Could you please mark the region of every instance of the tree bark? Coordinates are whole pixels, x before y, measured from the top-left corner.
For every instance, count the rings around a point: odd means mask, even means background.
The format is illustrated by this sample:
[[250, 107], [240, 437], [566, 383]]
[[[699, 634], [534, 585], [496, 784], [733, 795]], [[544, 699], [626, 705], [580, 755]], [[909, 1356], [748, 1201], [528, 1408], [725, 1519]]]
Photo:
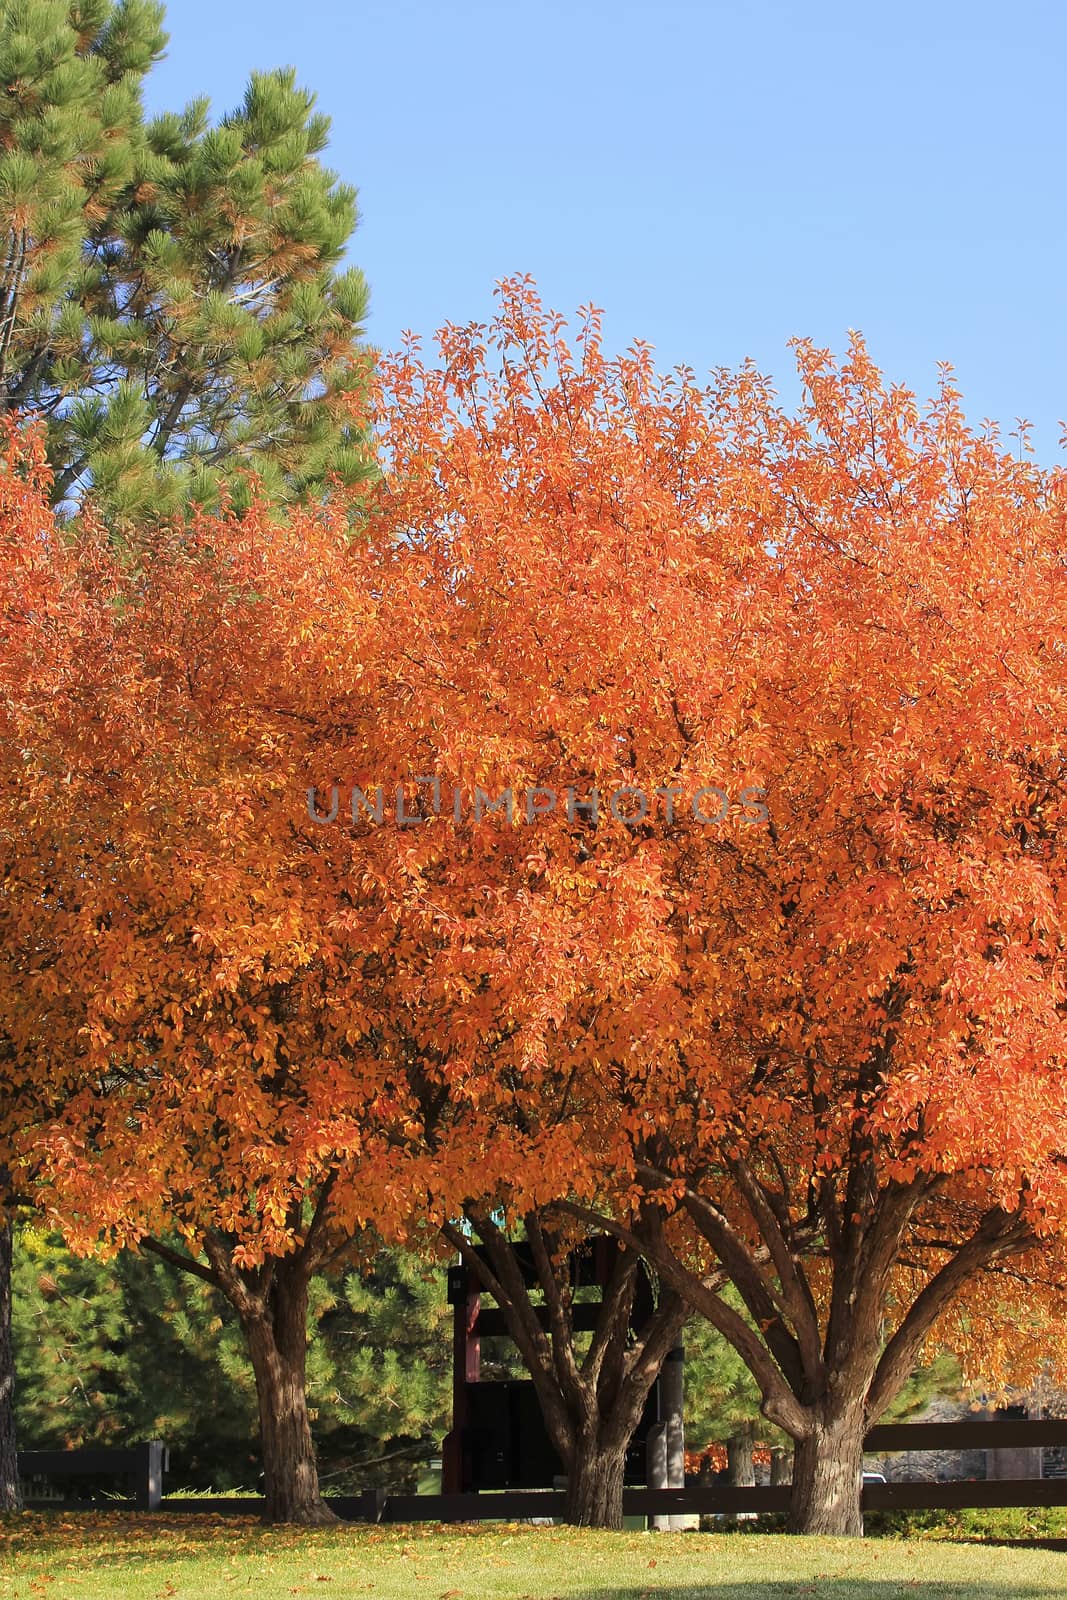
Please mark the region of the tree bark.
[[863, 1406], [854, 1402], [836, 1406], [829, 1404], [813, 1409], [813, 1425], [807, 1437], [797, 1442], [794, 1455], [793, 1486], [789, 1524], [790, 1532], [861, 1537], [863, 1530], [861, 1500], [863, 1447], [865, 1422]]
[[581, 1357], [575, 1345], [571, 1306], [570, 1261], [556, 1262], [540, 1218], [532, 1213], [524, 1220], [538, 1283], [544, 1295], [547, 1330], [532, 1302], [512, 1243], [484, 1213], [471, 1210], [470, 1219], [484, 1243], [488, 1260], [477, 1255], [468, 1236], [449, 1224], [442, 1231], [485, 1292], [495, 1297], [533, 1381], [548, 1435], [568, 1474], [566, 1521], [575, 1525], [621, 1529], [625, 1454], [666, 1356], [676, 1346], [690, 1312], [684, 1301], [666, 1290], [654, 1306], [650, 1297], [633, 1328], [638, 1258], [634, 1253], [617, 1251], [602, 1287], [602, 1302], [589, 1350]]
[[[739, 1487], [755, 1487], [756, 1480], [753, 1456], [754, 1432], [752, 1426], [742, 1426], [727, 1439], [727, 1474], [729, 1485]], [[756, 1514], [751, 1511], [737, 1511], [731, 1520], [735, 1524], [754, 1520]]]
[[0, 1206], [0, 1511], [12, 1511], [22, 1508], [17, 1468], [14, 1402], [15, 1394], [15, 1370], [12, 1325], [12, 1226], [9, 1214]]
[[756, 1481], [753, 1458], [754, 1433], [751, 1427], [744, 1427], [739, 1429], [727, 1439], [728, 1482], [733, 1486], [754, 1486]]
[[571, 1468], [568, 1475], [566, 1498], [566, 1521], [573, 1526], [620, 1530], [623, 1524], [622, 1501], [626, 1445], [605, 1447], [596, 1440], [587, 1438], [576, 1441]]
[[294, 1523], [304, 1525], [328, 1525], [338, 1520], [321, 1498], [306, 1398], [306, 1323], [308, 1284], [305, 1273], [289, 1271], [284, 1262], [278, 1267], [264, 1304], [247, 1310], [242, 1316], [256, 1380], [266, 1503], [265, 1520], [272, 1523]]

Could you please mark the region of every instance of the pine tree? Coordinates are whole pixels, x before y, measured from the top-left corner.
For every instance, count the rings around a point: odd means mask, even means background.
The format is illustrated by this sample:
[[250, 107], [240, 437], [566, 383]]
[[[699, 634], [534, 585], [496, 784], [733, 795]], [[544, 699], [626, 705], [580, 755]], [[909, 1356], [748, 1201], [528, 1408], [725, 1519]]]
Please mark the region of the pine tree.
[[730, 1345], [707, 1323], [695, 1319], [687, 1325], [685, 1335], [686, 1363], [685, 1367], [686, 1441], [689, 1450], [700, 1452], [712, 1444], [725, 1444], [730, 1481], [740, 1485], [754, 1483], [753, 1447], [757, 1442], [777, 1447], [785, 1443], [785, 1435], [761, 1416], [760, 1394], [746, 1366]]
[[[108, 1261], [72, 1255], [58, 1235], [25, 1225], [19, 1232], [14, 1281], [14, 1314], [19, 1430], [29, 1449], [121, 1445], [158, 1437], [170, 1447], [169, 1489], [256, 1489], [259, 1465], [255, 1444], [257, 1411], [255, 1379], [240, 1323], [223, 1296], [198, 1278], [177, 1272], [157, 1257], [127, 1250]], [[335, 1489], [353, 1492], [368, 1486], [416, 1487], [419, 1467], [436, 1454], [449, 1423], [451, 1365], [450, 1324], [443, 1270], [398, 1251], [377, 1250], [340, 1279], [313, 1279], [308, 1320], [308, 1388], [325, 1476]]]
[[[149, 66], [163, 52], [162, 7], [145, 0], [115, 6], [110, 0], [86, 0], [78, 6], [59, 0], [6, 0], [0, 7], [0, 232], [3, 266], [0, 278], [0, 380], [7, 409], [40, 406], [53, 411], [62, 399], [62, 359], [71, 363], [85, 331], [77, 306], [95, 278], [92, 237], [112, 216], [133, 181], [141, 124], [140, 82]], [[89, 363], [77, 363], [88, 381]]]
[[319, 162], [330, 127], [290, 69], [252, 74], [242, 106], [212, 126], [206, 99], [146, 122], [141, 107], [141, 82], [165, 44], [162, 7], [151, 0], [8, 0], [0, 6], [0, 275], [0, 404], [46, 418], [56, 501], [72, 509], [89, 493], [106, 517], [123, 531], [194, 502], [211, 507], [224, 495], [242, 504], [251, 471], [276, 502], [322, 495], [333, 476], [350, 485], [369, 473], [361, 416], [364, 359], [357, 345], [368, 297], [363, 275], [340, 264], [356, 222], [356, 193]]
[[399, 1250], [380, 1250], [339, 1283], [317, 1280], [311, 1311], [317, 1318], [309, 1348], [309, 1392], [316, 1411], [316, 1437], [326, 1476], [333, 1486], [352, 1493], [369, 1486], [416, 1490], [420, 1470], [440, 1449], [451, 1420], [451, 1311], [447, 1304], [444, 1269]]
[[158, 1437], [170, 1446], [174, 1471], [186, 1487], [253, 1486], [257, 1469], [254, 1445], [256, 1409], [255, 1388], [239, 1326], [223, 1300], [205, 1283], [171, 1271], [160, 1261], [127, 1251], [109, 1261], [73, 1256], [59, 1236], [26, 1226], [18, 1231], [14, 1282], [14, 1337], [18, 1377], [17, 1414], [19, 1433], [27, 1448], [75, 1448], [90, 1445], [123, 1445]]

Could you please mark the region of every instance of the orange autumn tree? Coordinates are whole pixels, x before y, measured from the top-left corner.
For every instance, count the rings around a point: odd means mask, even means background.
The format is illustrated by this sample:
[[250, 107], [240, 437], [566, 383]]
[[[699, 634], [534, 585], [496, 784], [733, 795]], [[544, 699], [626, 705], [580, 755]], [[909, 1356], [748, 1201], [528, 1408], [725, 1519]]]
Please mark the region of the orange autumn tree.
[[[508, 285], [491, 330], [445, 329], [438, 367], [411, 350], [382, 367], [386, 477], [377, 519], [356, 549], [322, 517], [286, 534], [260, 515], [201, 524], [160, 556], [151, 580], [114, 607], [116, 703], [129, 705], [130, 732], [72, 768], [97, 807], [89, 855], [55, 866], [68, 896], [43, 921], [70, 1020], [34, 973], [9, 1023], [83, 1059], [98, 1075], [44, 1140], [58, 1204], [87, 1234], [104, 1227], [117, 1239], [177, 1217], [192, 1245], [212, 1235], [254, 1288], [304, 1245], [313, 1196], [327, 1183], [331, 1247], [362, 1221], [549, 1236], [541, 1276], [551, 1328], [501, 1284], [575, 1489], [572, 1515], [607, 1522], [619, 1515], [621, 1432], [614, 1424], [649, 1375], [653, 1339], [633, 1359], [622, 1280], [599, 1345], [580, 1347], [564, 1268], [574, 1225], [610, 1231], [651, 1263], [662, 1311], [681, 1295], [717, 1325], [750, 1365], [769, 1415], [797, 1440], [794, 1526], [854, 1531], [859, 1515], [859, 1444], [951, 1299], [1008, 1258], [1025, 1275], [1060, 1216], [1063, 1107], [1059, 825], [1062, 485], [963, 427], [951, 391], [921, 419], [905, 395], [885, 392], [859, 347], [841, 374], [802, 350], [811, 404], [795, 420], [748, 370], [701, 387], [686, 373], [659, 378], [640, 347], [618, 363], [603, 357], [593, 316], [574, 356], [526, 282]], [[1056, 1283], [1055, 1250], [1044, 1244], [1040, 1271]]]
[[701, 896], [701, 911], [669, 920], [676, 972], [657, 997], [672, 1019], [668, 1042], [641, 1018], [614, 1070], [631, 1087], [635, 1053], [645, 1057], [651, 1091], [637, 1095], [636, 1115], [660, 1111], [655, 1146], [635, 1142], [630, 1172], [680, 1214], [729, 1272], [748, 1317], [701, 1288], [666, 1238], [654, 1254], [663, 1272], [745, 1355], [763, 1392], [765, 1412], [796, 1439], [793, 1526], [806, 1531], [858, 1532], [862, 1437], [900, 1391], [943, 1312], [1009, 1263], [1036, 1295], [1061, 1294], [1067, 1080], [1064, 1073], [1063, 660], [1067, 597], [1062, 560], [1064, 483], [968, 431], [949, 385], [924, 417], [902, 390], [886, 390], [858, 341], [840, 372], [823, 353], [800, 347], [808, 407], [793, 421], [767, 405], [759, 424], [765, 447], [748, 506], [780, 562], [790, 603], [778, 636], [761, 655], [758, 719], [775, 744], [767, 832], [740, 848], [679, 848], [671, 868], [675, 892]]
[[424, 553], [425, 579], [398, 617], [397, 677], [462, 792], [516, 793], [514, 820], [501, 810], [457, 831], [449, 800], [417, 825], [422, 915], [452, 942], [430, 985], [416, 965], [418, 1003], [394, 1048], [412, 1058], [412, 1123], [435, 1106], [435, 1130], [410, 1170], [437, 1210], [544, 1205], [616, 1233], [729, 1339], [754, 1372], [766, 1413], [796, 1441], [793, 1527], [806, 1531], [859, 1532], [862, 1436], [895, 1397], [948, 1308], [1008, 1264], [1038, 1293], [1059, 1293], [1067, 1120], [1063, 976], [1064, 481], [968, 429], [948, 381], [927, 413], [882, 381], [857, 340], [841, 370], [821, 351], [798, 348], [806, 405], [790, 418], [750, 370], [698, 391], [688, 374], [657, 380], [645, 351], [605, 364], [590, 327], [577, 362], [527, 283], [512, 284], [492, 329], [445, 330], [436, 369], [411, 352], [389, 369], [395, 536]]
[[[507, 403], [495, 446], [517, 466], [519, 493], [485, 505], [486, 530], [474, 543], [439, 536], [437, 471], [388, 386], [382, 408], [389, 481], [378, 520], [358, 546], [346, 547], [328, 517], [275, 529], [262, 511], [240, 523], [211, 518], [153, 541], [142, 568], [116, 579], [113, 693], [129, 705], [136, 724], [99, 774], [87, 855], [72, 852], [65, 868], [73, 891], [52, 925], [53, 948], [69, 973], [66, 1030], [53, 1044], [80, 1057], [90, 1082], [33, 1146], [46, 1152], [54, 1206], [74, 1237], [136, 1243], [176, 1223], [191, 1249], [178, 1263], [221, 1284], [243, 1317], [253, 1350], [270, 1333], [260, 1388], [270, 1504], [275, 1515], [317, 1515], [299, 1369], [310, 1206], [328, 1184], [329, 1203], [310, 1225], [315, 1249], [371, 1217], [387, 1232], [441, 1226], [464, 1249], [461, 1219], [487, 1246], [474, 1262], [500, 1300], [531, 1370], [567, 1479], [573, 1521], [617, 1523], [624, 1453], [654, 1378], [686, 1315], [678, 1296], [617, 1252], [589, 1344], [576, 1329], [570, 1261], [583, 1231], [545, 1208], [569, 1191], [570, 1145], [586, 1141], [593, 1104], [585, 1090], [572, 1102], [549, 1057], [553, 1010], [566, 1005], [598, 927], [575, 922], [588, 822], [564, 804], [532, 845], [495, 810], [479, 817], [479, 785], [571, 775], [578, 784], [609, 747], [583, 696], [604, 664], [586, 645], [571, 663], [576, 624], [602, 641], [620, 678], [645, 642], [649, 585], [673, 634], [697, 604], [721, 617], [747, 584], [702, 533], [720, 504], [713, 410], [691, 383], [655, 387], [646, 353], [618, 372], [603, 358], [591, 319], [580, 369], [562, 377], [571, 414], [542, 415], [522, 370], [503, 380]], [[614, 885], [618, 925], [598, 981], [607, 993], [620, 959], [641, 971], [650, 954], [647, 879], [640, 861]], [[469, 474], [479, 495], [498, 492], [485, 412], [443, 465], [447, 495]], [[576, 599], [558, 519], [573, 498], [586, 517], [595, 497], [600, 523], [587, 529], [588, 581]], [[339, 825], [324, 828], [307, 813], [304, 788], [318, 783], [328, 815], [345, 778], [361, 787], [354, 811], [347, 786]], [[634, 540], [619, 512], [636, 499], [647, 507], [651, 538]], [[461, 787], [459, 824], [449, 795], [434, 816], [434, 774]], [[501, 584], [501, 560], [519, 531], [524, 567]], [[537, 1259], [533, 1296], [515, 1268], [521, 1246]], [[44, 1004], [31, 987], [19, 1005], [38, 1027]], [[561, 692], [544, 683], [546, 655], [559, 654]], [[630, 719], [641, 728], [650, 692], [639, 683]], [[625, 1219], [638, 1233], [657, 1219], [639, 1204]], [[669, 670], [657, 696], [671, 719]], [[537, 905], [512, 892], [517, 871]], [[677, 529], [691, 525], [684, 564]], [[695, 639], [690, 671], [706, 667]], [[595, 555], [611, 529], [610, 561]], [[506, 306], [501, 333], [522, 308]], [[545, 742], [546, 713], [560, 729]]]
[[305, 667], [301, 635], [309, 628], [328, 641], [330, 593], [344, 596], [349, 621], [367, 608], [344, 574], [349, 544], [345, 512], [295, 513], [280, 527], [259, 511], [160, 529], [138, 563], [118, 563], [90, 529], [74, 540], [56, 534], [39, 482], [2, 504], [6, 639], [3, 835], [6, 851], [0, 951], [5, 981], [0, 1011], [14, 1112], [11, 1129], [22, 1182], [80, 1248], [142, 1244], [218, 1287], [240, 1316], [256, 1376], [268, 1517], [286, 1522], [333, 1520], [320, 1498], [304, 1386], [308, 1278], [349, 1241], [330, 1204], [337, 1173], [357, 1156], [371, 1162], [362, 1111], [385, 1087], [359, 1043], [370, 1022], [360, 967], [329, 927], [339, 896], [295, 831], [288, 766], [277, 756], [287, 734], [283, 686]]
[[[473, 1072], [447, 1103], [427, 1035], [439, 1026], [451, 1072], [463, 1040], [447, 996], [469, 992], [469, 956], [455, 936], [463, 911], [478, 905], [485, 879], [476, 851], [465, 876], [452, 850], [449, 925], [426, 893], [420, 843], [402, 825], [325, 834], [307, 812], [305, 781], [336, 743], [339, 761], [387, 778], [432, 766], [436, 746], [395, 663], [406, 625], [425, 615], [459, 648], [470, 609], [454, 612], [428, 584], [425, 554], [410, 540], [348, 543], [343, 506], [317, 518], [295, 514], [276, 527], [265, 510], [160, 529], [136, 565], [118, 565], [89, 535], [76, 545], [29, 537], [19, 556], [65, 587], [92, 619], [97, 643], [91, 661], [73, 635], [69, 667], [79, 686], [71, 707], [45, 653], [12, 797], [23, 829], [57, 828], [47, 865], [31, 851], [11, 879], [3, 944], [12, 977], [4, 1012], [23, 1057], [69, 1078], [62, 1107], [39, 1106], [20, 1143], [38, 1195], [77, 1247], [139, 1245], [217, 1286], [239, 1313], [256, 1374], [269, 1517], [322, 1522], [303, 1376], [308, 1279], [369, 1219], [410, 1241], [465, 1214], [475, 1217], [510, 1294], [500, 1293], [537, 1377], [562, 1459], [570, 1466], [574, 1520], [602, 1520], [596, 1485], [603, 1429], [620, 1460], [654, 1378], [687, 1313], [676, 1295], [648, 1296], [634, 1256], [616, 1252], [591, 1348], [578, 1354], [570, 1304], [570, 1259], [584, 1232], [572, 1223], [538, 1225], [536, 1204], [545, 1176], [527, 1161], [525, 1233], [536, 1240], [540, 1291], [557, 1302], [547, 1337], [525, 1284], [514, 1285], [515, 1250], [476, 1199], [498, 1199], [508, 1156], [490, 1121], [464, 1114], [480, 1097]], [[504, 993], [517, 992], [533, 949], [511, 937]], [[76, 782], [78, 826], [55, 806], [55, 787]], [[428, 1086], [449, 1130], [447, 1161], [425, 1100]], [[419, 1079], [409, 1050], [415, 1039], [429, 1059]], [[30, 609], [31, 642], [47, 643], [40, 616]], [[467, 1014], [473, 1040], [483, 1019]]]

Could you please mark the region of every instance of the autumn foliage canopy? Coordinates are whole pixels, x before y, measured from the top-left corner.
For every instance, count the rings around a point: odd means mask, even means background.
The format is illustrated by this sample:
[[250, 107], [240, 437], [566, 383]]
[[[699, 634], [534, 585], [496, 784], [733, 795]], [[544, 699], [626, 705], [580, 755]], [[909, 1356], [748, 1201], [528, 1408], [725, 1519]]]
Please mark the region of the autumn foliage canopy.
[[948, 1307], [1008, 1261], [1056, 1263], [1067, 1200], [1065, 765], [1067, 738], [1067, 483], [967, 426], [948, 378], [928, 409], [884, 383], [857, 339], [843, 362], [799, 344], [804, 405], [790, 416], [756, 372], [657, 375], [647, 347], [609, 361], [589, 309], [574, 340], [517, 279], [489, 329], [444, 328], [432, 363], [413, 344], [379, 368], [381, 490], [355, 537], [343, 508], [194, 518], [118, 560], [102, 537], [62, 538], [45, 510], [39, 456], [12, 442], [0, 486], [4, 658], [2, 990], [0, 1021], [23, 1107], [21, 1153], [76, 1237], [130, 1241], [171, 1224], [250, 1271], [298, 1246], [315, 1217], [335, 1245], [368, 1219], [393, 1236], [431, 1231], [473, 1208], [504, 1216], [554, 1208], [561, 1227], [659, 1228], [650, 1259], [741, 1350], [775, 1421], [813, 1451], [803, 1525], [844, 1527], [830, 1466], [889, 1403]]

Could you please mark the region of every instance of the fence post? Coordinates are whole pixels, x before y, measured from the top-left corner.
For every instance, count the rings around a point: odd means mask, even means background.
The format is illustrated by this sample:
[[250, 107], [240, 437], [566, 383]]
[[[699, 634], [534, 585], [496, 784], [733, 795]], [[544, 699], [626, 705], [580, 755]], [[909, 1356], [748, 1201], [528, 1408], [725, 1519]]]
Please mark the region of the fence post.
[[135, 1480], [135, 1502], [138, 1510], [159, 1510], [162, 1498], [164, 1469], [167, 1464], [165, 1446], [158, 1440], [140, 1444], [136, 1448], [138, 1458]]
[[[368, 1488], [361, 1491], [357, 1497], [358, 1505], [353, 1514], [352, 1520], [375, 1524], [380, 1523], [389, 1492], [381, 1488]], [[430, 1500], [440, 1497], [424, 1497]]]
[[[646, 1440], [646, 1483], [649, 1489], [665, 1489], [670, 1487], [668, 1465], [668, 1428], [666, 1422], [658, 1422], [649, 1430]], [[649, 1527], [655, 1531], [668, 1531], [671, 1523], [670, 1515], [653, 1514], [649, 1519]]]
[[[685, 1489], [684, 1397], [684, 1345], [678, 1345], [668, 1353], [660, 1374], [661, 1407], [666, 1433], [667, 1488]], [[685, 1531], [699, 1527], [699, 1518], [687, 1513], [677, 1513], [670, 1516], [666, 1525], [672, 1531]]]
[[453, 1383], [452, 1426], [442, 1445], [442, 1493], [460, 1493], [472, 1486], [467, 1483], [464, 1438], [468, 1412], [468, 1385], [480, 1381], [480, 1339], [476, 1330], [481, 1308], [481, 1288], [461, 1261], [448, 1271], [448, 1301], [453, 1307], [453, 1354], [452, 1371]]

